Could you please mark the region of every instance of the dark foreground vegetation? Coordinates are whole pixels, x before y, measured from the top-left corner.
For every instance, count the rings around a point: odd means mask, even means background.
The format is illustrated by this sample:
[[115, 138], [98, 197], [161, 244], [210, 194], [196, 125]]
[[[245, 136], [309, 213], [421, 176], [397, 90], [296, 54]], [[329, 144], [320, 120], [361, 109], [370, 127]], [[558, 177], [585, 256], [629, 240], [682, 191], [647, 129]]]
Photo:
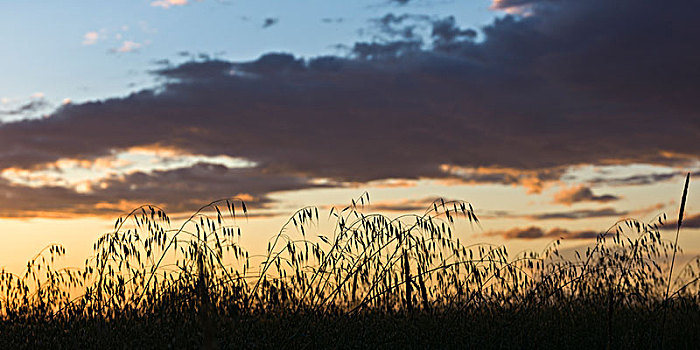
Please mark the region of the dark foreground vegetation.
[[[351, 316], [326, 312], [308, 313], [285, 310], [238, 315], [214, 314], [208, 321], [212, 325], [211, 332], [204, 328], [195, 308], [180, 310], [172, 314], [165, 310], [147, 315], [123, 315], [109, 321], [92, 318], [30, 322], [4, 322], [0, 330], [3, 335], [2, 347], [6, 349], [23, 348], [79, 349], [90, 348], [114, 349], [165, 348], [206, 348], [207, 343], [213, 348], [346, 348], [351, 349], [384, 348], [506, 348], [570, 348], [593, 349], [607, 347], [607, 306], [601, 303], [572, 306], [566, 309], [556, 305], [511, 310], [504, 308], [493, 310], [471, 308], [464, 310], [416, 311], [410, 314], [398, 312], [366, 312]], [[613, 349], [660, 349], [660, 316], [644, 310], [620, 306], [613, 315], [613, 332], [610, 342]], [[696, 349], [700, 341], [700, 311], [695, 302], [686, 305], [678, 304], [669, 309], [663, 347], [671, 349]]]
[[38, 347], [63, 348], [366, 348], [384, 347], [435, 348], [660, 348], [696, 348], [700, 342], [700, 263], [696, 259], [672, 272], [678, 250], [677, 243], [662, 239], [659, 230], [666, 217], [662, 215], [649, 224], [630, 219], [618, 222], [598, 236], [595, 243], [583, 249], [560, 252], [558, 240], [542, 251], [510, 255], [505, 247], [486, 244], [465, 245], [452, 233], [457, 219], [478, 226], [478, 220], [469, 202], [436, 200], [424, 215], [404, 215], [393, 219], [382, 215], [362, 213], [369, 196], [365, 194], [346, 208], [329, 212], [336, 225], [330, 232], [320, 232], [318, 209], [310, 207], [299, 210], [270, 242], [264, 255], [250, 255], [239, 243], [241, 232], [235, 220], [246, 220], [246, 204], [234, 199], [215, 201], [196, 212], [179, 227], [170, 227], [170, 218], [158, 207], [144, 206], [117, 220], [113, 232], [103, 235], [94, 245], [94, 253], [81, 268], [53, 268], [53, 260], [65, 252], [59, 245], [48, 247], [28, 263], [26, 273], [18, 275], [3, 271], [0, 276], [0, 348]]

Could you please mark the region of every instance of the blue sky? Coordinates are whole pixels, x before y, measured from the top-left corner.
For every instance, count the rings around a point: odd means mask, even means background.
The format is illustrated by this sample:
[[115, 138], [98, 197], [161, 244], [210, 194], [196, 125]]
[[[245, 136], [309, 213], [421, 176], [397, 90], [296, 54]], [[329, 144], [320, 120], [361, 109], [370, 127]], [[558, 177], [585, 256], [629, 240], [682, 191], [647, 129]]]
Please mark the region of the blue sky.
[[[218, 1], [214, 0], [190, 1], [183, 6], [174, 5], [167, 8], [152, 5], [154, 1], [91, 2], [68, 0], [62, 1], [0, 2], [0, 31], [7, 34], [2, 43], [4, 55], [0, 55], [3, 79], [0, 83], [0, 96], [18, 103], [27, 102], [33, 94], [41, 93], [54, 105], [59, 105], [65, 98], [80, 101], [117, 96], [154, 84], [153, 77], [147, 72], [158, 67], [154, 63], [164, 59], [179, 62], [189, 59], [181, 53], [202, 54], [234, 60], [252, 60], [267, 52], [286, 52], [305, 57], [344, 53], [337, 45], [350, 45], [359, 40], [369, 40], [376, 34], [371, 21], [388, 13], [417, 13], [440, 17], [452, 15], [464, 26], [478, 27], [489, 22], [497, 13], [491, 10], [489, 1], [416, 1], [403, 5], [386, 1], [363, 0], [359, 1], [325, 0], [303, 1]], [[131, 52], [111, 52], [123, 47], [125, 42], [134, 42]], [[264, 21], [269, 18], [277, 20], [274, 25], [263, 28]], [[93, 40], [86, 39], [87, 33], [97, 33]]]

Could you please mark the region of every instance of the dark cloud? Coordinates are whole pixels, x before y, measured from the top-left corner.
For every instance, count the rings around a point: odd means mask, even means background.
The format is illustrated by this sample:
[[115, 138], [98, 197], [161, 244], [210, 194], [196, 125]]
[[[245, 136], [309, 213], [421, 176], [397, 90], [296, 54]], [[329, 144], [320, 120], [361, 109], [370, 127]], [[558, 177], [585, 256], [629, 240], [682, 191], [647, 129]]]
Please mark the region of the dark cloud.
[[402, 6], [407, 4], [413, 0], [389, 0], [390, 4], [391, 3], [397, 4]]
[[363, 42], [355, 43], [352, 49], [352, 53], [359, 59], [366, 60], [382, 60], [397, 59], [404, 55], [417, 52], [421, 47], [423, 43], [419, 40], [402, 40], [400, 41], [393, 41], [385, 43], [369, 42]]
[[545, 213], [529, 215], [525, 216], [526, 218], [534, 220], [563, 219], [580, 219], [604, 217], [618, 217], [627, 215], [628, 211], [618, 211], [613, 208], [604, 208], [600, 209], [588, 209], [559, 212]]
[[[682, 171], [675, 171], [673, 172], [646, 174], [641, 174], [623, 177], [596, 177], [586, 182], [593, 184], [602, 184], [616, 186], [641, 185], [646, 185], [673, 180], [686, 175], [686, 172]], [[692, 177], [700, 176], [700, 172], [692, 172]]]
[[[193, 154], [237, 156], [257, 162], [256, 173], [284, 175], [302, 179], [327, 178], [336, 181], [364, 181], [397, 178], [468, 178], [529, 184], [545, 181], [532, 174], [560, 174], [568, 166], [584, 164], [676, 164], [697, 159], [700, 154], [697, 88], [700, 47], [694, 43], [700, 32], [696, 19], [700, 3], [683, 2], [669, 6], [667, 2], [653, 1], [562, 0], [533, 4], [528, 16], [504, 16], [483, 28], [484, 40], [474, 41], [470, 31], [447, 19], [432, 22], [433, 42], [401, 39], [354, 44], [350, 57], [325, 56], [305, 60], [286, 54], [268, 54], [248, 63], [217, 60], [192, 61], [153, 72], [166, 80], [157, 89], [140, 91], [124, 97], [62, 106], [47, 118], [0, 125], [0, 168], [35, 168], [62, 158], [89, 159], [130, 147], [152, 145], [181, 149]], [[497, 169], [493, 172], [467, 172], [464, 177], [445, 170], [456, 169]]]
[[95, 193], [106, 198], [114, 198], [125, 197], [136, 202], [145, 202], [155, 200], [159, 203], [167, 204], [170, 211], [186, 211], [198, 206], [205, 202], [217, 198], [241, 194], [251, 195], [253, 204], [261, 204], [267, 202], [267, 193], [274, 192], [319, 187], [325, 186], [312, 184], [307, 179], [288, 175], [261, 171], [255, 168], [229, 168], [219, 164], [198, 163], [191, 167], [168, 170], [155, 171], [151, 173], [137, 172], [124, 177], [105, 181], [106, 187], [102, 189], [95, 189]]
[[424, 45], [424, 41], [428, 40], [429, 46], [433, 51], [442, 52], [448, 52], [453, 49], [458, 49], [467, 42], [472, 42], [476, 38], [478, 34], [476, 30], [469, 28], [465, 29], [460, 27], [457, 23], [454, 16], [449, 16], [442, 18], [437, 18], [425, 15], [407, 14], [395, 15], [397, 14], [389, 13], [382, 17], [373, 20], [374, 26], [377, 32], [378, 37], [386, 40], [382, 43], [386, 45], [402, 41], [407, 41], [417, 43], [416, 49], [421, 49]]
[[[682, 228], [680, 229], [687, 228], [692, 228], [696, 229], [700, 228], [700, 212], [695, 214], [685, 215], [682, 221]], [[665, 230], [675, 230], [677, 227], [677, 219], [665, 223], [662, 228]]]
[[328, 18], [323, 18], [320, 20], [324, 23], [341, 23], [345, 20], [344, 19], [343, 17], [337, 17], [333, 18], [327, 17]]
[[438, 198], [434, 197], [428, 197], [423, 199], [411, 200], [410, 199], [397, 201], [385, 202], [372, 203], [370, 207], [372, 210], [381, 211], [393, 211], [404, 212], [425, 211], [431, 208], [433, 202]]
[[431, 18], [426, 15], [405, 14], [397, 15], [390, 13], [380, 18], [373, 20], [376, 28], [379, 34], [388, 36], [393, 39], [400, 38], [404, 40], [414, 41], [422, 44], [421, 39], [416, 32], [418, 28], [431, 23]]
[[629, 216], [655, 214], [665, 206], [660, 203], [655, 205], [635, 210], [629, 211], [624, 210], [620, 211], [610, 207], [598, 209], [583, 209], [567, 211], [541, 212], [543, 213], [524, 214], [506, 211], [497, 211], [487, 212], [481, 215], [488, 217], [493, 217], [501, 219], [513, 219], [542, 220], [573, 220], [608, 217], [615, 217], [619, 218]]
[[43, 98], [38, 98], [30, 101], [15, 108], [7, 110], [0, 110], [0, 116], [13, 116], [24, 115], [36, 112], [40, 110], [45, 109], [51, 106], [51, 104]]
[[276, 18], [265, 18], [263, 24], [262, 23], [262, 28], [268, 28], [278, 23], [280, 19]]
[[[456, 45], [461, 42], [467, 40], [472, 40], [476, 38], [477, 32], [473, 29], [463, 29], [458, 26], [453, 15], [445, 18], [433, 21], [432, 26], [431, 37], [433, 38], [435, 46], [442, 50], [446, 50], [451, 46]], [[458, 46], [454, 47], [458, 49]]]
[[573, 231], [561, 228], [555, 228], [547, 230], [540, 227], [532, 226], [531, 227], [521, 228], [514, 228], [509, 230], [493, 231], [486, 232], [484, 235], [489, 236], [499, 236], [505, 239], [538, 239], [543, 238], [556, 239], [560, 238], [567, 239], [593, 239], [597, 237], [599, 233], [591, 230]]
[[570, 188], [566, 188], [562, 190], [554, 195], [554, 201], [561, 204], [570, 205], [575, 203], [588, 201], [597, 202], [609, 202], [621, 199], [617, 196], [607, 194], [605, 195], [594, 195], [590, 187], [581, 185]]

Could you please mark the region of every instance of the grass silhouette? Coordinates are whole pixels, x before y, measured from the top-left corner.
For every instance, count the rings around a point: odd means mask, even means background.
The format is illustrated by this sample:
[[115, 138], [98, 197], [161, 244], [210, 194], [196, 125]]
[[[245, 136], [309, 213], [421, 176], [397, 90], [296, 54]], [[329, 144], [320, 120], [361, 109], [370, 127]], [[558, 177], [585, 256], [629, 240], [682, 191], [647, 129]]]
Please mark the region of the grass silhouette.
[[[86, 259], [83, 268], [54, 268], [53, 261], [66, 252], [60, 245], [50, 245], [29, 261], [23, 275], [0, 271], [0, 346], [122, 347], [333, 347], [356, 348], [384, 346], [432, 347], [613, 347], [617, 348], [657, 346], [690, 347], [700, 341], [700, 260], [693, 260], [674, 277], [672, 271], [679, 244], [662, 239], [659, 229], [666, 219], [664, 214], [647, 223], [625, 218], [599, 234], [592, 246], [569, 252], [560, 251], [560, 239], [538, 252], [529, 251], [510, 256], [505, 246], [486, 244], [464, 245], [453, 232], [457, 221], [480, 223], [470, 202], [437, 200], [421, 215], [404, 215], [394, 218], [364, 211], [370, 197], [366, 192], [347, 207], [331, 210], [327, 218], [335, 223], [333, 231], [321, 231], [319, 210], [313, 206], [297, 210], [270, 241], [264, 254], [252, 255], [240, 244], [241, 231], [236, 220], [245, 220], [248, 212], [244, 202], [236, 198], [218, 200], [201, 207], [178, 227], [172, 227], [170, 218], [161, 208], [145, 205], [116, 220], [113, 231], [102, 236], [93, 245], [94, 255]], [[680, 231], [683, 208], [677, 224]]]

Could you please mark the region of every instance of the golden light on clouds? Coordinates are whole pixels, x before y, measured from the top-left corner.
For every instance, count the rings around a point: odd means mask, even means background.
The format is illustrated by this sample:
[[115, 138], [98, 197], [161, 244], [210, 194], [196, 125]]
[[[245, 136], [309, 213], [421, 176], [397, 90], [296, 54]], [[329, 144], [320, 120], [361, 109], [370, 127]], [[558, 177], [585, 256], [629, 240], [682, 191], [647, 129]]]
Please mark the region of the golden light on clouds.
[[532, 170], [520, 169], [501, 167], [476, 167], [472, 168], [446, 164], [442, 164], [440, 168], [445, 173], [455, 176], [457, 179], [447, 179], [448, 182], [459, 181], [473, 184], [490, 182], [495, 183], [510, 184], [514, 186], [521, 186], [525, 188], [528, 194], [539, 194], [546, 188], [557, 182], [559, 178], [566, 170], [565, 168], [559, 168]]
[[51, 186], [59, 186], [73, 188], [82, 193], [90, 192], [93, 186], [103, 186], [103, 181], [107, 179], [119, 178], [133, 173], [173, 169], [190, 166], [199, 162], [225, 165], [230, 168], [243, 168], [255, 166], [254, 162], [226, 156], [204, 156], [192, 154], [172, 147], [165, 147], [157, 145], [131, 147], [122, 151], [115, 151], [110, 155], [87, 159], [75, 159], [63, 158], [56, 161], [43, 164], [32, 169], [28, 169], [12, 167], [0, 170], [0, 178], [6, 179], [12, 183], [34, 187]]

